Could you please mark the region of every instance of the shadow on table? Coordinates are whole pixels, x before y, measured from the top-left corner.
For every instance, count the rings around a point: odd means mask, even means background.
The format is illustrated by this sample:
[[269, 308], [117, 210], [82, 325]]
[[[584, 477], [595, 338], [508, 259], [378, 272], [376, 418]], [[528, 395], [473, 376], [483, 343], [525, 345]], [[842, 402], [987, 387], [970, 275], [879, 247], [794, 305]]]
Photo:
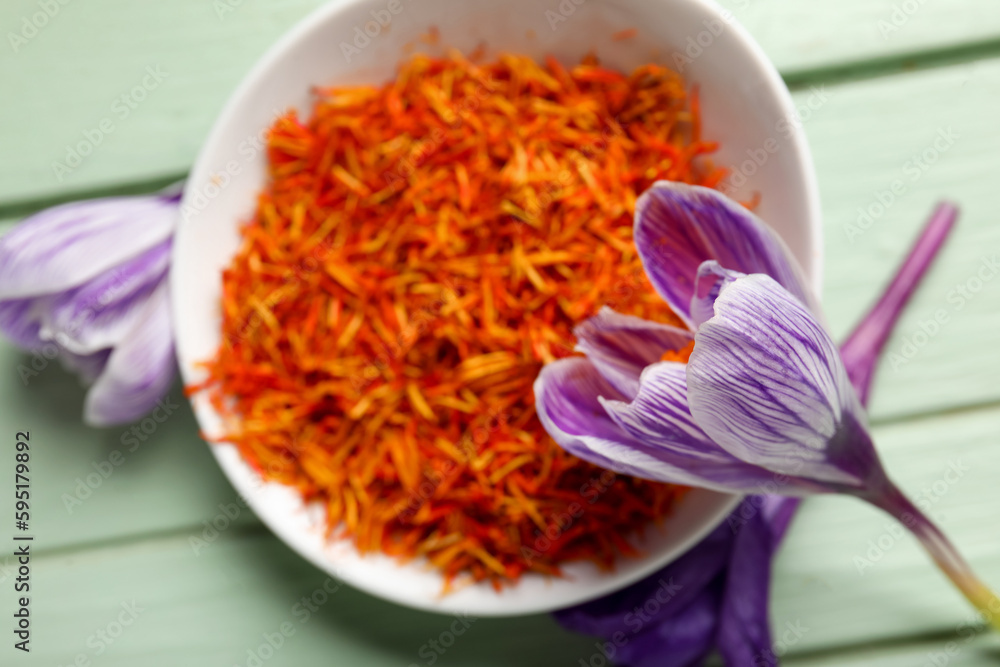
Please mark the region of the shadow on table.
[[[457, 617], [414, 610], [381, 600], [343, 584], [302, 624], [305, 606], [289, 615], [293, 625], [306, 630], [310, 644], [314, 641], [342, 652], [346, 639], [359, 654], [357, 663], [345, 660], [342, 664], [394, 664], [403, 667], [438, 665], [475, 665], [479, 667], [579, 665], [582, 658], [586, 665], [597, 652], [593, 639], [570, 634], [562, 629], [547, 615], [534, 615], [511, 618], [469, 618], [467, 623], [455, 623]], [[261, 532], [258, 539], [269, 542], [264, 548], [248, 550], [248, 563], [259, 575], [258, 584], [264, 584], [292, 602], [290, 608], [322, 590], [328, 576], [309, 564], [270, 534]], [[463, 631], [460, 635], [452, 631], [453, 627]]]

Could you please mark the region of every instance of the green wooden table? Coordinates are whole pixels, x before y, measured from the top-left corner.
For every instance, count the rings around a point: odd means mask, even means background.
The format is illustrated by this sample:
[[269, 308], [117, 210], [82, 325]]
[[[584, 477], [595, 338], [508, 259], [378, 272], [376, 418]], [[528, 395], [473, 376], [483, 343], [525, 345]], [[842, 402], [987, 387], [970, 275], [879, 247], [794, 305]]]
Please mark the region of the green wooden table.
[[[935, 201], [946, 196], [963, 206], [961, 224], [893, 337], [875, 386], [871, 417], [879, 448], [904, 490], [931, 503], [931, 512], [987, 581], [1000, 587], [1000, 278], [992, 280], [1000, 248], [1000, 135], [996, 107], [1000, 97], [1000, 2], [988, 0], [725, 0], [777, 64], [801, 104], [821, 88], [827, 100], [804, 119], [820, 180], [826, 243], [825, 308], [835, 334], [843, 336], [891, 270]], [[16, 652], [8, 629], [0, 649], [0, 665], [279, 665], [477, 665], [580, 665], [595, 657], [594, 641], [564, 632], [546, 616], [478, 621], [442, 656], [426, 648], [450, 625], [450, 619], [403, 609], [344, 587], [306, 618], [292, 609], [323, 584], [325, 577], [281, 544], [246, 510], [221, 534], [196, 551], [191, 542], [236, 496], [198, 436], [191, 412], [176, 389], [172, 415], [137, 445], [121, 442], [125, 429], [90, 430], [80, 424], [84, 390], [54, 362], [31, 358], [0, 342], [1, 516], [9, 515], [15, 431], [31, 431], [33, 467], [32, 653]], [[0, 9], [0, 213], [3, 227], [55, 202], [103, 194], [151, 191], [184, 175], [225, 98], [266, 47], [320, 2], [316, 0], [175, 0], [165, 4], [118, 0], [5, 0]], [[969, 610], [909, 537], [900, 536], [888, 518], [851, 499], [831, 497], [807, 501], [777, 561], [773, 615], [778, 650], [788, 665], [986, 665], [1000, 662], [1000, 637], [965, 631]], [[114, 129], [80, 163], [66, 171], [67, 150], [109, 118]], [[14, 606], [12, 555], [0, 555], [0, 610], [9, 625]], [[859, 212], [884, 199], [897, 179], [905, 189], [859, 228]], [[123, 99], [152, 71], [159, 73], [141, 101]], [[283, 624], [294, 633], [270, 651]], [[18, 367], [34, 363], [40, 372], [23, 379]], [[927, 323], [942, 311], [948, 321], [935, 329]]]

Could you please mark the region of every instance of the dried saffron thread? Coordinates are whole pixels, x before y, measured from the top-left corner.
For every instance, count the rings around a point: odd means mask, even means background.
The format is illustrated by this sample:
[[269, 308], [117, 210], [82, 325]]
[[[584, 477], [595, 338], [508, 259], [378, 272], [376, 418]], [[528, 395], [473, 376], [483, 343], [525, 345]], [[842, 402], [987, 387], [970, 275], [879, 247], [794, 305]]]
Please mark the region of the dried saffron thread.
[[265, 478], [287, 484], [326, 508], [331, 533], [349, 536], [361, 551], [382, 551], [405, 559], [423, 555], [452, 582], [460, 575], [499, 587], [529, 572], [559, 575], [561, 564], [584, 559], [609, 569], [617, 555], [634, 551], [624, 538], [666, 514], [684, 489], [613, 474], [581, 461], [559, 448], [544, 431], [534, 410], [532, 383], [542, 363], [573, 354], [572, 327], [604, 305], [644, 318], [679, 323], [647, 283], [632, 241], [632, 216], [637, 195], [659, 178], [714, 186], [725, 174], [703, 157], [717, 146], [701, 139], [696, 107], [678, 74], [657, 65], [644, 65], [628, 75], [604, 68], [591, 56], [569, 69], [550, 57], [543, 65], [513, 53], [479, 65], [452, 51], [444, 58], [418, 55], [401, 65], [396, 79], [380, 87], [318, 88], [312, 116], [304, 122], [291, 112], [274, 123], [268, 141], [270, 180], [237, 255], [223, 274], [222, 342], [203, 386], [232, 425], [226, 437]]
[[612, 36], [612, 40], [617, 41], [625, 41], [634, 38], [638, 34], [638, 30], [635, 28], [627, 28], [614, 33]]

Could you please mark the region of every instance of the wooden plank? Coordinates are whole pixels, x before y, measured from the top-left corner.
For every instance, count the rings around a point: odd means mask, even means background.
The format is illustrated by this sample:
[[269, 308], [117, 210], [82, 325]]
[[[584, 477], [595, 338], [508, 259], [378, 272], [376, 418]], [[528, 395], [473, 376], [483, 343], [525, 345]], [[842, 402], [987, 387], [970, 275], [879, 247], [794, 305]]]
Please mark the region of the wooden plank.
[[[907, 638], [933, 632], [950, 638], [971, 615], [971, 608], [936, 568], [915, 541], [885, 514], [850, 497], [825, 496], [807, 500], [794, 522], [775, 566], [774, 627], [799, 624], [807, 629], [797, 650], [827, 649], [848, 644], [881, 641], [894, 637]], [[1000, 428], [1000, 409], [992, 408], [875, 427], [875, 441], [891, 476], [916, 503], [926, 503], [930, 515], [952, 539], [983, 580], [1000, 589], [1000, 537], [995, 528], [1000, 499], [994, 472], [1000, 463], [997, 439]]]
[[[0, 74], [7, 103], [0, 107], [0, 126], [11, 129], [0, 134], [0, 154], [18, 157], [0, 164], [0, 204], [180, 174], [188, 169], [218, 110], [235, 86], [268, 46], [297, 21], [320, 4], [322, 0], [290, 0], [280, 3], [192, 0], [164, 3], [137, 3], [124, 0], [91, 0], [86, 4], [58, 3], [58, 12], [47, 19], [35, 0], [11, 0], [0, 5], [0, 24], [7, 27], [5, 48], [0, 49]], [[1000, 5], [990, 0], [953, 0], [947, 4], [917, 0], [848, 0], [839, 3], [811, 0], [724, 0], [737, 19], [745, 24], [781, 70], [801, 78], [803, 70], [906, 54], [1000, 36]], [[549, 30], [544, 6], [558, 10], [558, 0], [539, 5], [537, 31]], [[82, 142], [88, 154], [72, 167], [70, 152]], [[918, 5], [919, 10], [893, 18], [894, 6]], [[881, 34], [879, 21], [900, 22], [898, 31]]]
[[[592, 639], [567, 634], [545, 615], [510, 619], [465, 619], [469, 627], [454, 618], [414, 611], [379, 601], [338, 584], [299, 560], [269, 536], [244, 534], [235, 539], [226, 537], [198, 558], [193, 556], [183, 536], [154, 540], [116, 549], [35, 559], [32, 572], [35, 592], [32, 611], [35, 631], [30, 659], [16, 654], [5, 665], [69, 665], [80, 656], [107, 667], [142, 665], [149, 667], [247, 665], [255, 654], [264, 665], [294, 666], [319, 662], [335, 666], [393, 667], [436, 663], [443, 667], [469, 665], [482, 667], [602, 664]], [[926, 664], [920, 660], [949, 650], [950, 637], [942, 636], [922, 643], [799, 657], [792, 646], [785, 664], [792, 666], [865, 665], [880, 667]], [[995, 636], [957, 639], [949, 665], [993, 665], [998, 645]], [[313, 612], [301, 605], [303, 597], [313, 600]], [[448, 636], [452, 627], [463, 630], [462, 635]], [[279, 648], [269, 652], [268, 639]]]
[[[191, 538], [202, 537], [202, 520], [218, 515], [217, 503], [234, 501], [228, 486], [198, 491], [198, 478], [185, 485], [180, 470], [158, 479], [145, 467], [123, 467], [115, 476], [134, 484], [131, 491], [119, 490], [117, 507], [107, 508], [100, 520], [139, 533], [125, 504], [148, 505], [147, 486], [158, 485], [173, 491], [147, 519], [193, 510], [199, 516], [183, 528], [149, 539], [39, 555], [35, 562], [38, 650], [50, 663], [66, 664], [78, 652], [88, 653], [87, 637], [113, 620], [121, 602], [134, 600], [148, 611], [101, 660], [102, 664], [246, 664], [247, 653], [288, 619], [298, 632], [269, 664], [302, 664], [319, 655], [336, 656], [340, 665], [426, 664], [419, 648], [447, 628], [442, 618], [399, 608], [343, 587], [310, 624], [299, 623], [292, 605], [324, 583], [324, 577], [259, 527], [230, 528], [196, 551]], [[908, 537], [895, 537], [886, 518], [851, 498], [832, 497], [809, 500], [798, 517], [775, 568], [774, 627], [805, 629], [788, 653], [812, 654], [845, 646], [910, 638], [929, 633], [948, 639], [968, 616], [970, 610]], [[929, 489], [932, 512], [986, 581], [1000, 585], [1000, 539], [990, 527], [1000, 504], [1000, 491], [992, 472], [999, 462], [995, 435], [1000, 431], [1000, 408], [875, 428], [876, 439], [891, 471], [910, 494], [920, 500], [924, 488]], [[545, 616], [477, 621], [468, 638], [440, 658], [443, 665], [576, 664], [594, 654], [593, 641], [561, 633]], [[71, 522], [61, 519], [40, 529], [38, 547], [50, 546]], [[39, 500], [53, 469], [39, 467]], [[95, 533], [107, 529], [90, 518], [78, 521]], [[886, 548], [881, 556], [868, 554], [870, 540]], [[859, 574], [855, 556], [874, 561]], [[189, 458], [189, 475], [202, 465], [197, 455]], [[954, 462], [961, 474], [946, 474]], [[190, 493], [200, 501], [183, 500]]]
[[[1000, 92], [1000, 61], [996, 59], [911, 74], [798, 92], [795, 97], [802, 109], [821, 184], [827, 264], [824, 301], [831, 328], [839, 337], [846, 333], [896, 265], [935, 201], [948, 196], [964, 208], [959, 228], [889, 344], [889, 352], [878, 377], [871, 415], [878, 420], [1000, 400], [1000, 356], [993, 354], [994, 333], [1000, 326], [1000, 311], [992, 307], [1000, 293], [1000, 280], [980, 281], [979, 271], [993, 278], [993, 259], [1000, 250], [1000, 227], [994, 224], [994, 211], [1000, 208], [1000, 195], [988, 177], [996, 154], [1000, 154], [1000, 139], [988, 110]], [[917, 162], [925, 152], [936, 161], [925, 170]], [[938, 154], [935, 143], [948, 149]], [[894, 183], [901, 194], [892, 193]], [[932, 322], [946, 317], [944, 324]]]
[[[889, 347], [896, 352], [939, 307], [950, 308], [946, 293], [958, 282], [970, 278], [983, 253], [997, 249], [1000, 242], [990, 203], [995, 196], [990, 179], [981, 177], [1000, 148], [986, 109], [1000, 86], [1000, 61], [991, 61], [912, 75], [829, 88], [830, 100], [806, 121], [824, 188], [828, 256], [825, 306], [833, 329], [841, 335], [863, 309], [879, 281], [889, 273], [936, 197], [948, 192], [967, 208], [959, 229]], [[214, 515], [217, 505], [231, 498], [229, 488], [203, 444], [196, 437], [196, 427], [185, 407], [132, 456], [83, 505], [68, 513], [62, 494], [74, 494], [77, 477], [84, 479], [120, 445], [121, 430], [92, 430], [79, 426], [83, 391], [54, 364], [24, 387], [17, 368], [32, 361], [0, 343], [0, 425], [7, 433], [24, 425], [35, 430], [48, 446], [39, 455], [42, 468], [39, 516], [46, 517], [47, 547], [56, 548], [196, 525]], [[890, 363], [883, 364], [876, 388], [874, 417], [881, 420], [997, 400], [998, 357], [993, 352], [993, 332], [1000, 323], [993, 307], [1000, 281], [990, 282], [907, 363], [894, 372]], [[962, 137], [862, 235], [849, 240], [843, 226], [855, 222], [855, 208], [874, 202], [874, 192], [902, 176], [903, 163], [933, 139], [937, 127], [952, 125]], [[913, 109], [891, 133], [881, 120], [901, 106]], [[943, 433], [934, 446], [952, 442], [951, 433]], [[180, 483], [186, 492], [175, 492]]]
[[720, 0], [760, 43], [779, 70], [788, 75], [850, 63], [858, 63], [981, 41], [995, 40], [1000, 34], [1000, 6], [987, 0], [957, 0], [946, 5], [922, 0], [872, 0], [868, 2], [826, 3], [821, 0]]
[[[457, 619], [414, 611], [382, 602], [338, 584], [299, 560], [269, 536], [244, 534], [235, 539], [226, 537], [198, 558], [193, 556], [183, 536], [150, 541], [116, 549], [35, 559], [32, 575], [35, 586], [33, 620], [35, 631], [30, 659], [16, 654], [5, 665], [70, 665], [78, 656], [108, 667], [140, 665], [147, 667], [249, 665], [256, 656], [265, 665], [294, 666], [319, 662], [333, 666], [397, 667], [401, 665], [425, 665], [494, 667], [604, 664], [593, 640], [564, 632], [549, 617], [540, 615], [509, 619]], [[788, 666], [869, 665], [876, 667], [919, 665], [938, 653], [951, 652], [949, 665], [994, 665], [998, 644], [995, 636], [954, 639], [943, 634], [932, 641], [797, 657], [798, 645], [788, 648]], [[303, 598], [313, 601], [313, 612], [301, 604]]]
[[[994, 353], [995, 332], [1000, 326], [1000, 312], [994, 305], [1000, 295], [1000, 264], [1000, 227], [995, 223], [1000, 194], [990, 176], [1000, 144], [992, 115], [987, 110], [1000, 93], [1000, 59], [826, 88], [827, 100], [804, 121], [819, 176], [825, 225], [826, 279], [824, 303], [832, 330], [840, 337], [846, 333], [900, 260], [936, 201], [946, 197], [960, 204], [962, 215], [955, 233], [891, 340], [878, 376], [871, 409], [874, 419], [891, 419], [1000, 399], [1000, 356]], [[796, 96], [803, 106], [815, 93], [804, 91]], [[934, 325], [935, 316], [945, 323]]]
[[[59, 13], [14, 53], [12, 45], [0, 50], [0, 79], [5, 82], [5, 104], [0, 112], [0, 126], [13, 128], [0, 134], [0, 152], [19, 156], [0, 167], [0, 201], [42, 197], [70, 190], [88, 189], [126, 181], [150, 179], [187, 170], [222, 104], [263, 51], [292, 25], [320, 4], [322, 0], [292, 0], [280, 3], [184, 0], [168, 5], [156, 3], [131, 3], [124, 0], [98, 0], [98, 4], [61, 3]], [[17, 27], [40, 10], [35, 0], [16, 0], [0, 7], [0, 25]], [[68, 166], [68, 151], [87, 139], [88, 132], [97, 144], [68, 174], [52, 167], [56, 161]], [[104, 119], [111, 132], [107, 134], [99, 128]]]
[[993, 634], [956, 638], [943, 637], [932, 640], [866, 648], [858, 650], [839, 651], [811, 656], [793, 656], [781, 663], [789, 667], [898, 667], [985, 667], [995, 665], [1000, 657], [1000, 638]]
[[[162, 423], [150, 420], [113, 428], [90, 428], [81, 424], [86, 389], [62, 365], [51, 349], [32, 354], [18, 350], [0, 337], [0, 433], [6, 437], [27, 429], [31, 435], [32, 512], [39, 541], [35, 549], [42, 552], [74, 548], [82, 545], [140, 538], [147, 535], [187, 529], [212, 518], [233, 501], [234, 493], [204, 441], [199, 438], [196, 420], [177, 382], [164, 403], [169, 413]], [[260, 525], [255, 516], [241, 505], [235, 525]], [[0, 476], [12, 478], [14, 462], [12, 457], [0, 457]], [[0, 220], [0, 236], [12, 227], [18, 220]], [[9, 562], [0, 557], [0, 567]]]
[[[38, 536], [37, 550], [43, 552], [108, 541], [136, 539], [146, 535], [186, 529], [217, 514], [206, 510], [233, 501], [233, 492], [206, 445], [198, 436], [198, 427], [178, 383], [164, 401], [166, 418], [162, 423], [151, 420], [114, 428], [90, 428], [81, 424], [85, 390], [48, 349], [36, 354], [21, 352], [0, 339], [0, 433], [11, 436], [21, 430], [31, 435], [32, 513], [35, 523], [31, 530]], [[13, 477], [13, 457], [0, 457], [0, 476]], [[241, 506], [235, 525], [259, 523], [250, 511]], [[0, 220], [0, 236], [17, 221]], [[2, 568], [10, 559], [0, 559], [0, 579], [8, 573]]]
[[[993, 353], [994, 332], [1000, 327], [1000, 311], [992, 307], [1000, 293], [1000, 280], [980, 281], [979, 272], [992, 276], [991, 262], [1000, 250], [1000, 227], [994, 224], [994, 211], [1000, 208], [1000, 195], [988, 177], [996, 154], [1000, 154], [1000, 136], [994, 130], [994, 120], [987, 110], [1000, 93], [1000, 61], [996, 59], [906, 75], [827, 87], [821, 95], [809, 90], [796, 92], [821, 182], [827, 263], [824, 301], [829, 323], [837, 336], [843, 336], [879, 289], [903, 254], [934, 202], [945, 196], [957, 201], [964, 210], [957, 231], [889, 344], [890, 356], [882, 363], [871, 413], [876, 421], [1000, 400], [1000, 356]], [[926, 151], [936, 161], [924, 171], [913, 159]], [[950, 141], [946, 151], [936, 154], [934, 142], [943, 147]], [[894, 183], [903, 188], [898, 196], [892, 192]], [[957, 288], [968, 289], [966, 299]], [[858, 209], [875, 212], [862, 216]], [[948, 321], [934, 324], [936, 316]]]
[[[157, 664], [153, 651], [164, 651], [163, 664], [218, 664], [218, 660], [246, 661], [230, 651], [232, 645], [252, 647], [261, 633], [272, 631], [286, 617], [299, 586], [309, 593], [322, 578], [266, 535], [235, 530], [196, 559], [186, 539], [233, 497], [185, 414], [167, 422], [139, 449], [71, 517], [60, 503], [75, 479], [120, 446], [121, 431], [88, 431], [77, 424], [83, 393], [53, 365], [23, 388], [16, 366], [27, 360], [0, 346], [0, 422], [5, 433], [26, 422], [48, 447], [39, 456], [39, 535], [51, 548], [172, 530], [175, 536], [113, 548], [51, 556], [39, 560], [40, 598], [47, 602], [38, 622], [52, 648], [46, 657], [64, 664], [86, 646], [87, 637], [113, 619], [120, 601], [153, 599], [148, 635], [140, 622], [100, 659], [108, 664]], [[958, 233], [890, 348], [898, 349], [938, 307], [949, 308], [948, 290], [977, 273], [981, 255], [998, 247], [989, 204], [993, 189], [983, 176], [998, 146], [986, 110], [1000, 83], [998, 62], [990, 62], [831, 88], [831, 99], [807, 123], [824, 187], [828, 256], [827, 308], [833, 328], [842, 333], [861, 309], [874, 279], [888, 272], [938, 192], [948, 192], [968, 209]], [[908, 539], [898, 541], [862, 576], [854, 559], [891, 532], [879, 514], [845, 498], [811, 500], [799, 518], [777, 567], [775, 623], [801, 622], [810, 629], [795, 650], [810, 651], [931, 631], [951, 633], [968, 610]], [[934, 503], [934, 510], [987, 581], [1000, 583], [1000, 554], [994, 533], [984, 529], [1000, 507], [1000, 494], [988, 473], [997, 466], [996, 441], [1000, 412], [990, 409], [879, 427], [875, 435], [899, 481], [915, 495], [943, 479], [953, 456], [971, 468]], [[987, 284], [897, 373], [883, 367], [876, 393], [875, 413], [881, 420], [896, 419], [926, 411], [995, 400], [996, 356], [988, 346], [997, 322], [989, 306], [996, 299], [997, 280]], [[299, 664], [304, 655], [356, 656], [341, 664], [422, 663], [417, 651], [438, 627], [410, 616], [391, 616], [392, 607], [352, 592], [344, 610], [375, 603], [375, 611], [354, 621], [344, 615], [299, 635], [307, 649], [284, 648], [267, 664]], [[526, 655], [541, 655], [538, 664], [591, 655], [591, 645], [553, 632], [550, 622], [538, 617], [498, 628], [496, 637], [455, 646], [453, 664], [510, 664]], [[850, 242], [843, 226], [854, 222], [856, 206], [868, 206], [895, 178], [906, 178], [904, 162], [931, 143], [939, 126], [951, 124], [961, 137], [862, 235]], [[396, 632], [405, 635], [405, 646], [395, 648]], [[899, 119], [888, 133], [884, 118]], [[411, 626], [420, 628], [421, 636], [406, 634]], [[281, 587], [285, 576], [294, 578], [290, 587]], [[202, 653], [183, 653], [191, 645]]]
[[[59, 549], [81, 544], [123, 539], [194, 526], [219, 512], [218, 505], [232, 501], [233, 492], [198, 433], [189, 405], [177, 386], [165, 401], [164, 421], [146, 420], [124, 427], [96, 429], [81, 425], [84, 390], [61, 366], [57, 357], [20, 353], [5, 342], [0, 345], [0, 434], [9, 441], [18, 430], [30, 432], [33, 532], [38, 536], [37, 550]], [[0, 474], [5, 479], [13, 479], [14, 455], [0, 457]], [[257, 521], [244, 507], [238, 521]]]
[[[148, 667], [254, 664], [251, 651], [268, 667], [306, 664], [390, 666], [430, 664], [428, 656], [440, 658], [439, 665], [568, 665], [567, 655], [587, 655], [593, 640], [563, 633], [547, 615], [500, 620], [467, 618], [463, 620], [414, 611], [381, 601], [338, 584], [304, 562], [268, 534], [226, 534], [196, 558], [184, 535], [84, 553], [37, 558], [32, 571], [35, 636], [30, 660], [15, 655], [8, 665], [69, 664], [80, 654], [105, 667], [142, 665]], [[126, 606], [138, 612], [110, 646], [97, 633], [119, 633], [115, 625]], [[313, 612], [299, 603], [303, 597], [314, 600]], [[281, 647], [270, 653], [267, 637]], [[439, 640], [443, 656], [429, 644]], [[451, 634], [452, 624], [462, 635]]]

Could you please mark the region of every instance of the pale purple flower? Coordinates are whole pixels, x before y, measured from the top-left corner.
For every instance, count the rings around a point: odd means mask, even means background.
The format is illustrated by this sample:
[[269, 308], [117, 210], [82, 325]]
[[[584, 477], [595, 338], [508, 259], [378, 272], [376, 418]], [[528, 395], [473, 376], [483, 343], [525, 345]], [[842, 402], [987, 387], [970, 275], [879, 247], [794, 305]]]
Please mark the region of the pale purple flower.
[[[757, 442], [727, 434], [747, 391], [713, 391], [721, 369], [734, 371], [724, 379], [754, 383], [767, 372], [765, 355], [735, 348], [752, 344], [755, 338], [731, 331], [734, 324], [757, 326], [756, 336], [769, 345], [776, 339], [771, 332], [807, 327], [812, 347], [804, 351], [820, 358], [802, 357], [802, 368], [788, 408], [799, 411], [827, 406], [826, 392], [832, 391], [835, 409], [815, 425], [830, 431], [844, 411], [850, 416], [862, 414], [843, 368], [827, 362], [837, 356], [836, 348], [809, 312], [816, 307], [798, 267], [778, 236], [748, 211], [711, 189], [660, 181], [641, 196], [636, 207], [635, 240], [647, 274], [657, 291], [694, 332], [621, 314], [607, 308], [574, 329], [579, 350], [588, 356], [562, 359], [543, 367], [534, 386], [540, 421], [559, 444], [582, 459], [636, 476], [728, 492], [754, 492], [773, 482], [778, 471], [786, 488], [797, 496], [845, 486], [860, 487], [863, 482], [826, 461], [815, 445], [825, 434], [792, 433], [800, 447], [795, 455], [769, 456], [765, 441], [771, 428], [802, 429], [791, 414], [784, 424], [762, 423], [754, 414], [740, 419], [739, 430], [753, 429]], [[695, 351], [688, 364], [660, 360], [666, 350], [679, 349], [694, 339]], [[778, 341], [790, 354], [801, 339], [787, 336]], [[810, 475], [798, 475], [797, 469], [811, 463]], [[814, 404], [802, 405], [801, 397], [814, 398]]]
[[[712, 650], [717, 650], [728, 665], [776, 666], [778, 659], [772, 642], [769, 619], [769, 593], [773, 558], [801, 499], [767, 495], [748, 495], [724, 523], [677, 560], [647, 578], [613, 594], [553, 614], [568, 629], [602, 638], [596, 645], [615, 663], [627, 667], [688, 667], [702, 663]], [[926, 273], [953, 226], [957, 211], [944, 203], [935, 212], [880, 299], [863, 318], [839, 351], [862, 403], [867, 401], [879, 354], [910, 296]], [[648, 605], [665, 583], [676, 592], [666, 604]]]
[[[602, 638], [598, 645], [612, 663], [624, 667], [688, 667], [701, 664], [713, 650], [718, 651], [727, 665], [735, 667], [762, 667], [776, 664], [769, 624], [769, 594], [772, 560], [799, 500], [769, 495], [747, 497], [734, 512], [729, 521], [722, 523], [697, 545], [661, 570], [639, 582], [605, 597], [554, 613], [555, 618], [569, 630]], [[665, 585], [675, 590], [665, 604], [650, 604]]]
[[[834, 343], [819, 320], [818, 311], [794, 261], [776, 235], [752, 214], [706, 188], [660, 182], [645, 193], [636, 206], [635, 240], [646, 272], [657, 291], [693, 330], [689, 332], [604, 311], [575, 330], [585, 357], [562, 359], [545, 367], [534, 385], [540, 420], [559, 445], [587, 461], [646, 478], [731, 492], [750, 493], [770, 485], [783, 495], [801, 496], [822, 492], [850, 493], [881, 507], [907, 525], [965, 595], [981, 610], [1000, 602], [978, 579], [935, 525], [904, 497], [886, 475], [868, 433], [864, 411]], [[688, 364], [660, 361], [664, 352], [692, 339], [696, 342]]]
[[159, 196], [106, 198], [72, 203], [45, 210], [23, 221], [0, 239], [0, 332], [21, 348], [58, 358], [65, 367], [76, 372], [89, 387], [84, 410], [84, 420], [97, 426], [131, 422], [151, 410], [171, 386], [175, 366], [167, 287], [171, 241], [177, 212], [179, 195], [167, 193]]

